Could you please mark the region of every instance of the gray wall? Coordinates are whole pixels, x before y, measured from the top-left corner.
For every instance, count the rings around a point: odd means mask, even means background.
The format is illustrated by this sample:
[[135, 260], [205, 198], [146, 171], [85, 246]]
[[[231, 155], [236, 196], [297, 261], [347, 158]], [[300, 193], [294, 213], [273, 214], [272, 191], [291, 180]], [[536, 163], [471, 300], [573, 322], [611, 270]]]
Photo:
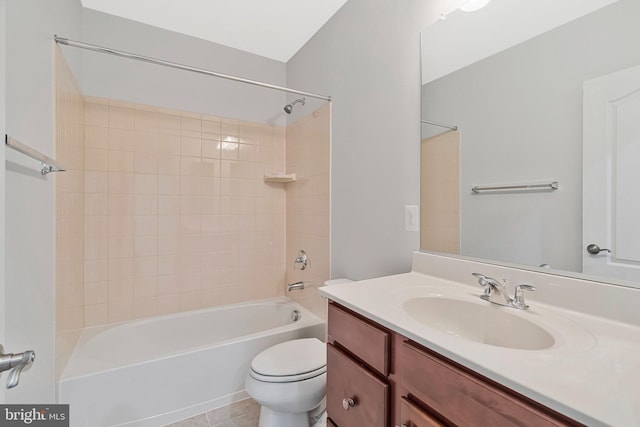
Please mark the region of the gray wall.
[[406, 232], [404, 228], [404, 206], [410, 204], [419, 205], [420, 91], [420, 58], [419, 35], [430, 13], [429, 1], [407, 0], [401, 4], [392, 0], [349, 0], [332, 18], [287, 64], [287, 85], [332, 95], [331, 216], [331, 276], [358, 279], [409, 271], [412, 251], [419, 247], [418, 232]]
[[[42, 177], [39, 172], [39, 163], [11, 150], [6, 150], [6, 295], [5, 317], [6, 325], [6, 340], [3, 344], [8, 352], [19, 352], [30, 349], [36, 350], [37, 359], [31, 369], [23, 374], [19, 386], [6, 392], [6, 402], [31, 402], [40, 403], [55, 402], [54, 349], [55, 325], [55, 244], [55, 176]], [[51, 156], [55, 150], [53, 54], [54, 50], [53, 35], [62, 33], [77, 37], [80, 33], [80, 0], [20, 0], [7, 2], [6, 7], [6, 51], [6, 125], [7, 133], [38, 150]]]
[[[282, 109], [286, 98], [283, 92], [126, 59], [89, 51], [84, 51], [81, 85], [84, 95], [97, 96], [215, 115], [230, 117], [270, 124], [284, 124], [285, 114]], [[133, 53], [281, 86], [285, 86], [285, 64], [277, 61], [185, 35], [84, 8], [82, 16], [83, 32], [82, 41]], [[63, 48], [65, 54], [72, 48]]]
[[[548, 263], [555, 268], [574, 271], [581, 271], [582, 244], [582, 81], [640, 64], [640, 50], [637, 45], [640, 38], [640, 3], [634, 0], [621, 0], [615, 4], [423, 86], [423, 116], [436, 121], [458, 125], [461, 131], [462, 163], [461, 220], [462, 254], [532, 265]], [[545, 181], [551, 178], [558, 180], [561, 189], [552, 193], [471, 196], [470, 188], [475, 185]]]

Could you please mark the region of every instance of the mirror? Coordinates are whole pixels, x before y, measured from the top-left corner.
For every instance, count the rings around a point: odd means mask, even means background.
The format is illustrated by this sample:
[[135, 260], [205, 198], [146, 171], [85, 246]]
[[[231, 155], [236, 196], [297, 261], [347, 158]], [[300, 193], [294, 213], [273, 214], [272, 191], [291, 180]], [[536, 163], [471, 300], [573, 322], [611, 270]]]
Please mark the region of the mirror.
[[[552, 0], [493, 0], [483, 9], [470, 13], [456, 11], [422, 31], [422, 123], [421, 242], [421, 249], [547, 272], [588, 278], [640, 288], [640, 261], [622, 252], [625, 235], [619, 213], [621, 204], [602, 214], [606, 223], [595, 231], [585, 227], [593, 222], [584, 215], [592, 215], [596, 189], [609, 192], [604, 197], [633, 204], [633, 194], [640, 195], [640, 178], [625, 181], [629, 171], [600, 179], [599, 168], [588, 163], [586, 130], [596, 119], [583, 120], [583, 112], [591, 111], [587, 105], [607, 76], [621, 77], [618, 72], [640, 66], [640, 3], [636, 0], [575, 0], [559, 2]], [[625, 131], [615, 131], [640, 145], [640, 108], [639, 86], [608, 104], [624, 98], [625, 104], [617, 106]], [[589, 242], [613, 251], [592, 255], [585, 250]], [[611, 150], [598, 148], [602, 154], [597, 160], [611, 167]], [[473, 187], [517, 186], [512, 189], [497, 189], [475, 193]], [[627, 273], [610, 272], [610, 265], [628, 263]], [[604, 262], [604, 267], [588, 267], [592, 260]], [[602, 237], [605, 229], [612, 229], [613, 234]], [[600, 181], [611, 181], [611, 186], [599, 185]], [[632, 160], [640, 165], [640, 154]], [[627, 150], [625, 155], [632, 156], [634, 150]], [[605, 127], [610, 125], [603, 113]], [[631, 241], [640, 242], [639, 234]], [[622, 192], [624, 185], [632, 189]]]

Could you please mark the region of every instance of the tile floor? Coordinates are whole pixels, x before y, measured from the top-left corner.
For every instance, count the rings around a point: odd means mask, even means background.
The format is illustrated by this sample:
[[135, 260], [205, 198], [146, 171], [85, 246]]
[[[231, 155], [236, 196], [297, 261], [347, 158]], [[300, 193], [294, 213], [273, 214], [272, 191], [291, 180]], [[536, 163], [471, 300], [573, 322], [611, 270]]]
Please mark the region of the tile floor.
[[[218, 409], [165, 426], [166, 427], [258, 427], [259, 416], [260, 412], [260, 405], [252, 399], [249, 398]], [[326, 427], [326, 414], [324, 414], [313, 427]]]
[[257, 427], [259, 418], [260, 409], [260, 405], [252, 399], [246, 399], [227, 406], [190, 418], [165, 426], [166, 427]]

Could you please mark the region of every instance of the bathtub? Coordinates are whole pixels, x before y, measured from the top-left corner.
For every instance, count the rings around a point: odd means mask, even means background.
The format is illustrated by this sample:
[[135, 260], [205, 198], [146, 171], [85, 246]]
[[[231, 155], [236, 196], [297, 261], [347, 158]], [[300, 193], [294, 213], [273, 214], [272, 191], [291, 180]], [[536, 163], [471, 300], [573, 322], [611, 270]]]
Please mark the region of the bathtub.
[[[70, 427], [132, 426], [141, 427], [157, 427], [215, 409], [248, 397], [244, 391], [244, 379], [253, 357], [263, 350], [277, 343], [297, 338], [316, 337], [325, 341], [325, 323], [314, 314], [286, 298], [276, 298], [97, 327], [84, 328], [59, 382], [59, 402], [70, 404]], [[295, 322], [294, 309], [301, 315]]]

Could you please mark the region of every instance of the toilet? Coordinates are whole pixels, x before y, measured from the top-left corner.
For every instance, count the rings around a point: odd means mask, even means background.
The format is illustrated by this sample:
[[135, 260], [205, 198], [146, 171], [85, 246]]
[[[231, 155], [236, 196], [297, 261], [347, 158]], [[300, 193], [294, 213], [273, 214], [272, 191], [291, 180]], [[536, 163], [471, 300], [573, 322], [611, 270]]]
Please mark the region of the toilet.
[[310, 421], [319, 417], [324, 412], [326, 388], [326, 348], [324, 343], [316, 338], [307, 338], [288, 341], [275, 345], [263, 351], [253, 359], [245, 380], [245, 391], [261, 405], [259, 427], [310, 427]]

